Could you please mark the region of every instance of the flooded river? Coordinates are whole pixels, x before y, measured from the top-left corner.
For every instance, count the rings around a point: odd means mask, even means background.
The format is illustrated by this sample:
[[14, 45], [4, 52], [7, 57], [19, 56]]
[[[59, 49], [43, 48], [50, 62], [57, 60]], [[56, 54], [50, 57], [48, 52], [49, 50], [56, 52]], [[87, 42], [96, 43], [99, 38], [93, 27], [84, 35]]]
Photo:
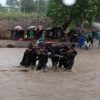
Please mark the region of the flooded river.
[[0, 69], [8, 69], [13, 67], [18, 66], [23, 56], [23, 54], [25, 50], [26, 49], [22, 49], [18, 48], [19, 49], [13, 48], [10, 49], [6, 48], [1, 48], [0, 51]]
[[46, 73], [44, 73], [41, 71], [34, 71], [24, 72], [20, 71], [20, 68], [18, 67], [24, 53], [25, 49], [14, 49], [16, 48], [11, 49], [5, 48], [1, 48], [0, 51], [0, 100], [100, 100], [100, 49], [95, 48], [88, 51], [82, 50], [78, 50], [78, 55], [75, 60], [75, 64], [73, 68], [72, 72], [54, 72], [50, 71]]

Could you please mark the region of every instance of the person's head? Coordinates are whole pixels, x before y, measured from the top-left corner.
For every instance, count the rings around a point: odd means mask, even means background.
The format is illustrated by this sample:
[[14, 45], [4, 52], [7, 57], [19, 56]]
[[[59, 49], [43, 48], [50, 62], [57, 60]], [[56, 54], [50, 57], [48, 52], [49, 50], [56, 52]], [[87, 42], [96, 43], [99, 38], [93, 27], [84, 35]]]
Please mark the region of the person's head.
[[46, 33], [46, 30], [43, 30], [44, 33]]
[[41, 47], [40, 50], [40, 52], [45, 52], [46, 48], [45, 50], [45, 47]]
[[31, 43], [29, 43], [28, 48], [31, 49], [33, 48], [33, 44]]
[[27, 34], [27, 31], [24, 31], [24, 34]]
[[59, 51], [62, 52], [64, 50], [63, 46], [62, 49], [61, 47]]
[[39, 30], [39, 27], [37, 26], [36, 30]]
[[76, 45], [75, 44], [71, 44], [70, 48], [73, 49], [75, 49]]

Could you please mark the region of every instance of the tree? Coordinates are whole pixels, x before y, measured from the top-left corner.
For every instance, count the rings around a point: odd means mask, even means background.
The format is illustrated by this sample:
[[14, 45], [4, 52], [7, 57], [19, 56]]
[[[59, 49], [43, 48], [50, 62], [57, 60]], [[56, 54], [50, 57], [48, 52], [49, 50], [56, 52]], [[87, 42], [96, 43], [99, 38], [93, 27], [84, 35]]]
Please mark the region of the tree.
[[62, 24], [67, 17], [68, 17], [67, 14], [68, 13], [67, 10], [65, 12], [65, 7], [61, 4], [60, 0], [49, 0], [47, 12], [47, 16], [48, 16], [53, 20], [53, 24], [57, 25]]
[[78, 22], [79, 24], [83, 24], [83, 25], [87, 23], [90, 24], [94, 21], [95, 21], [97, 12], [98, 12], [98, 7], [97, 6], [98, 0], [80, 0], [82, 1], [78, 0], [77, 1], [77, 2], [73, 7], [73, 15], [75, 15], [75, 20], [78, 26]]
[[0, 11], [4, 10], [3, 9], [1, 2], [0, 5]]
[[6, 5], [8, 5], [10, 7], [14, 7], [18, 5], [18, 0], [6, 0]]
[[48, 0], [34, 0], [34, 11], [40, 14], [46, 14], [47, 6]]
[[34, 9], [34, 4], [33, 0], [21, 0], [21, 5], [20, 3], [21, 9], [21, 11], [25, 13], [32, 13]]
[[52, 19], [54, 24], [59, 25], [63, 23], [65, 23], [63, 22], [67, 19], [70, 19], [70, 17], [75, 24], [76, 22], [77, 27], [78, 26], [82, 24], [84, 25], [86, 23], [90, 23], [96, 19], [96, 14], [97, 16], [98, 9], [97, 5], [99, 1], [97, 0], [77, 0], [77, 3], [75, 5], [71, 6], [67, 7], [69, 6], [62, 5], [64, 4], [60, 1], [62, 0], [49, 0], [48, 8], [47, 12], [47, 16], [48, 16]]
[[97, 5], [98, 9], [96, 16], [96, 21], [99, 21], [100, 23], [100, 4], [99, 0], [98, 1]]

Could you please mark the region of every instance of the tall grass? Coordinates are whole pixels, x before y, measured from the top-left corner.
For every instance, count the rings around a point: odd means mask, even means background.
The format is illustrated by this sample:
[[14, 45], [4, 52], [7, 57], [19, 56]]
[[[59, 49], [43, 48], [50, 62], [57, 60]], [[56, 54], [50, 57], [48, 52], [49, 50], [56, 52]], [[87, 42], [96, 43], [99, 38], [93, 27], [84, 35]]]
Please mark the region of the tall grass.
[[17, 19], [24, 18], [22, 19], [29, 18], [33, 18], [42, 17], [44, 16], [36, 13], [29, 13], [15, 12], [0, 12], [0, 17], [1, 21], [3, 19], [11, 20], [9, 19], [15, 20], [13, 19]]

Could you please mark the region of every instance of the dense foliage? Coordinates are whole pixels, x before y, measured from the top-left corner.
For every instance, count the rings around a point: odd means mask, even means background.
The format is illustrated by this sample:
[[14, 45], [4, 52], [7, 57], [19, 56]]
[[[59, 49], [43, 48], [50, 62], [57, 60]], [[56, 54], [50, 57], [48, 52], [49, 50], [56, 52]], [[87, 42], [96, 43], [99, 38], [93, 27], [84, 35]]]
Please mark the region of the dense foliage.
[[32, 13], [34, 9], [34, 4], [33, 0], [21, 0], [21, 11], [25, 13]]
[[100, 13], [100, 8], [99, 4], [100, 6], [100, 1], [98, 0], [77, 0], [76, 4], [72, 6], [68, 6], [62, 5], [64, 4], [60, 1], [62, 0], [49, 0], [48, 8], [47, 13], [48, 16], [52, 19], [54, 24], [58, 25], [63, 23], [65, 19], [73, 18], [72, 19], [73, 23], [75, 23], [78, 27], [78, 25], [83, 24], [83, 25], [85, 24], [89, 24], [97, 19], [100, 20], [100, 16], [99, 11]]
[[46, 13], [47, 9], [46, 11], [47, 7], [48, 0], [6, 0], [6, 5], [12, 9], [13, 11], [15, 7], [16, 9], [16, 7], [20, 9], [21, 12], [27, 13], [31, 13], [35, 12], [39, 14], [45, 14], [46, 16]]
[[6, 5], [7, 5], [12, 8], [13, 8], [17, 6], [18, 6], [19, 2], [18, 0], [6, 0]]
[[[41, 15], [45, 16], [47, 12], [47, 16], [51, 18], [53, 22], [53, 25], [60, 25], [58, 26], [64, 25], [62, 24], [66, 22], [66, 20], [70, 20], [71, 19], [72, 24], [77, 26], [82, 25], [88, 25], [92, 23], [94, 21], [99, 21], [100, 23], [100, 0], [77, 0], [76, 4], [72, 6], [65, 6], [62, 2], [62, 0], [6, 0], [6, 4], [12, 9], [16, 12], [12, 13], [16, 15], [18, 15], [15, 13], [20, 13], [21, 15], [24, 14], [25, 16], [25, 14], [30, 16], [31, 13], [35, 13], [36, 17], [37, 15]], [[7, 7], [6, 9], [1, 6], [3, 5], [0, 5], [0, 10], [3, 11], [7, 11], [5, 10], [9, 11], [9, 10]], [[17, 8], [19, 10], [13, 9], [17, 7]], [[17, 12], [15, 11], [19, 11], [20, 12]], [[21, 13], [22, 12], [22, 14]]]

